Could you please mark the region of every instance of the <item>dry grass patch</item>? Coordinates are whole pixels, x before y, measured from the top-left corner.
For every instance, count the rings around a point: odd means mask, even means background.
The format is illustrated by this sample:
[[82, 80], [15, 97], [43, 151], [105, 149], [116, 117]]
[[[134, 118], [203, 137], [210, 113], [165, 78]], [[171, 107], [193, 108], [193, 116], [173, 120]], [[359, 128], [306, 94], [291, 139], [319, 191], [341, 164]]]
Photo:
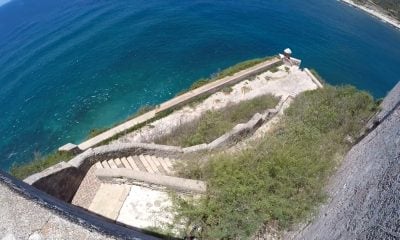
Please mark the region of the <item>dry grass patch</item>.
[[224, 108], [219, 110], [211, 111], [212, 110], [206, 112], [198, 119], [189, 123], [184, 124], [176, 129], [174, 129], [172, 133], [168, 134], [157, 139], [153, 142], [159, 144], [188, 147], [204, 143], [208, 143], [216, 139], [230, 130], [239, 123], [243, 123], [249, 121], [255, 113], [259, 113], [276, 106], [279, 99], [271, 95], [265, 95], [235, 104], [231, 104]]

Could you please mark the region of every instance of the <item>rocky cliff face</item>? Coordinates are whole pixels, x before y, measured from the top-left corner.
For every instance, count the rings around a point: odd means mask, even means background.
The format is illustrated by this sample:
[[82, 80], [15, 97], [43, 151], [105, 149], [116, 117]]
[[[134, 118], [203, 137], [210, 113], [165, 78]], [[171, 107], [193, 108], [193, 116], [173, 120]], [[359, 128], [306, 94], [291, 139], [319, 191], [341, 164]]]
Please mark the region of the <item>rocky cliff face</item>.
[[399, 0], [353, 0], [355, 3], [365, 5], [371, 5], [371, 6], [376, 8], [377, 7], [381, 8], [384, 11], [389, 15], [394, 17], [400, 20], [400, 5], [398, 1]]
[[328, 187], [329, 200], [320, 210], [318, 214], [312, 222], [299, 232], [285, 236], [289, 239], [346, 239], [400, 239], [400, 81], [381, 104], [382, 110], [376, 117], [375, 124], [371, 132], [349, 151], [337, 172], [332, 178]]

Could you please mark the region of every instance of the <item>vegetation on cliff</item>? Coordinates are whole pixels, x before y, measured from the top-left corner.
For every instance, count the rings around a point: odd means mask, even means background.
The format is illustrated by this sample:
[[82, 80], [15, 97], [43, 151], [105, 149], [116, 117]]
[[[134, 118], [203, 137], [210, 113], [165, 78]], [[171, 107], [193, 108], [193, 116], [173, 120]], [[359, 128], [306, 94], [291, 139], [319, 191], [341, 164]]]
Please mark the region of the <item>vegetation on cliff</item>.
[[44, 156], [39, 153], [36, 152], [32, 161], [28, 163], [22, 163], [17, 165], [13, 165], [10, 170], [10, 173], [16, 177], [20, 179], [24, 179], [30, 175], [41, 171], [58, 163], [63, 161], [67, 161], [73, 157], [73, 154], [64, 152], [54, 152], [50, 154], [44, 155]]
[[236, 73], [254, 66], [270, 59], [272, 59], [277, 56], [267, 56], [269, 57], [251, 59], [236, 64], [232, 66], [222, 70], [218, 71], [210, 76], [209, 78], [202, 78], [196, 81], [187, 89], [183, 90], [176, 95], [181, 95], [185, 93], [200, 87], [209, 83], [213, 81], [215, 81], [225, 77], [234, 75]]
[[186, 221], [188, 232], [196, 226], [195, 235], [201, 239], [246, 239], [251, 237], [265, 224], [273, 224], [281, 228], [285, 228], [309, 216], [318, 204], [324, 200], [323, 188], [332, 170], [340, 161], [351, 145], [348, 139], [357, 137], [360, 131], [377, 109], [377, 104], [368, 93], [359, 91], [352, 87], [327, 87], [304, 93], [298, 96], [286, 112], [282, 120], [273, 133], [255, 143], [251, 148], [232, 154], [224, 153], [214, 156], [206, 163], [202, 165], [190, 162], [184, 167], [193, 169], [193, 176], [200, 176], [202, 180], [207, 181], [208, 187], [206, 195], [194, 200], [180, 198], [175, 196], [174, 205], [177, 212], [176, 222]]

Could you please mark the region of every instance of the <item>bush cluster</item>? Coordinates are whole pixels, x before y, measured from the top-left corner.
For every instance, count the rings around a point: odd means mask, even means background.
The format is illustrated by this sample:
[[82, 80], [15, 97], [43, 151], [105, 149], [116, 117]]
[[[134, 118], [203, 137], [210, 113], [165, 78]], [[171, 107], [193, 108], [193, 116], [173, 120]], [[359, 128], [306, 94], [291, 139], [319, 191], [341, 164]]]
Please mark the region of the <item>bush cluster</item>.
[[286, 228], [310, 216], [317, 205], [323, 201], [325, 197], [323, 189], [328, 177], [350, 147], [350, 143], [345, 140], [348, 136], [355, 137], [377, 109], [377, 105], [369, 94], [348, 86], [338, 87], [325, 86], [325, 88], [304, 93], [297, 97], [285, 113], [284, 117], [275, 130], [246, 150], [232, 154], [223, 153], [212, 157], [202, 168], [200, 175], [198, 168], [195, 172], [207, 182], [208, 189], [206, 194], [199, 199], [174, 198], [174, 209], [177, 213], [175, 221], [186, 221], [188, 233], [195, 225], [197, 230], [194, 234], [201, 239], [247, 239], [254, 235], [265, 224], [275, 223], [281, 228]]

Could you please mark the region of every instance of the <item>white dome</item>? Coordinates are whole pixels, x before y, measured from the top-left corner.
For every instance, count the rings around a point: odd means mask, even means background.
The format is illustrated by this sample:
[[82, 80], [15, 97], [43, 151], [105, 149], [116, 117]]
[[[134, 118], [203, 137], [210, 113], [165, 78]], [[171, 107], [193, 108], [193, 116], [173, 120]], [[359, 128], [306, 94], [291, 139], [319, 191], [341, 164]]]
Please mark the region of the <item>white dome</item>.
[[286, 48], [284, 51], [285, 54], [292, 54], [292, 52], [290, 48]]

